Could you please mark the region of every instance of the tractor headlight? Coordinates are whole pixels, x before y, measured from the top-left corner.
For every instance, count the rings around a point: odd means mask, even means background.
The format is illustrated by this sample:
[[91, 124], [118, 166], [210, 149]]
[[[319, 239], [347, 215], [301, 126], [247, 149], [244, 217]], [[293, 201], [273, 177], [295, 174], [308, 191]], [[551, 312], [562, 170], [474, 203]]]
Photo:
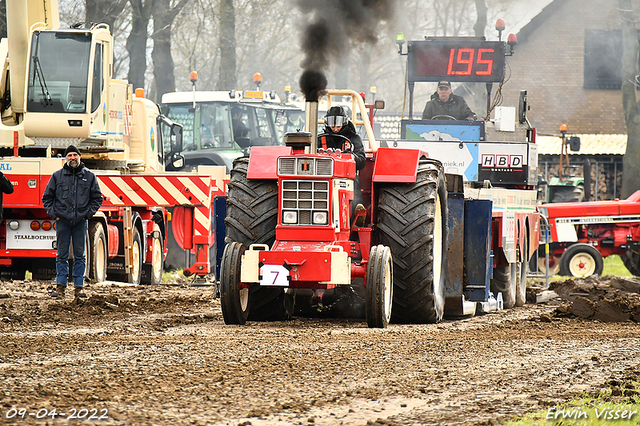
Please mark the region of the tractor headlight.
[[313, 215], [313, 223], [316, 225], [323, 225], [328, 223], [327, 221], [328, 217], [327, 212], [314, 212]]
[[10, 229], [15, 231], [16, 230], [19, 228], [19, 222], [17, 220], [13, 220], [9, 222], [9, 225]]
[[297, 212], [293, 211], [283, 211], [282, 214], [282, 220], [284, 224], [296, 224], [297, 222]]

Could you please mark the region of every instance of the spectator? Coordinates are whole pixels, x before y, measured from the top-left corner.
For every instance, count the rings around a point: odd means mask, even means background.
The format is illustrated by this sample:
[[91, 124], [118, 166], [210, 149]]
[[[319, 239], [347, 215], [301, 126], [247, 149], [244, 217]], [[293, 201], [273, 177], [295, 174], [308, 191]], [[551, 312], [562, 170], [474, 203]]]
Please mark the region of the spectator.
[[65, 296], [69, 272], [69, 249], [72, 240], [74, 260], [72, 273], [74, 288], [74, 294], [76, 298], [87, 298], [83, 292], [86, 264], [85, 241], [88, 225], [88, 221], [98, 210], [102, 203], [102, 195], [96, 176], [81, 162], [79, 150], [71, 144], [65, 151], [65, 163], [63, 168], [53, 173], [46, 187], [42, 197], [43, 205], [48, 215], [56, 221], [57, 254], [56, 261], [56, 289], [51, 293], [52, 297], [60, 298]]

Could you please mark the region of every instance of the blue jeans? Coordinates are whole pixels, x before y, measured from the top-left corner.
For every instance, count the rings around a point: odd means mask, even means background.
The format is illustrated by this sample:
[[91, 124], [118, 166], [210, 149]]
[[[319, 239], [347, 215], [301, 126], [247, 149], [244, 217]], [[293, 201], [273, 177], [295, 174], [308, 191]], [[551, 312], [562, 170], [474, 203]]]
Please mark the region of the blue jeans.
[[86, 266], [85, 243], [88, 221], [85, 219], [72, 226], [64, 220], [56, 220], [56, 227], [57, 246], [56, 269], [56, 284], [66, 286], [69, 272], [69, 249], [72, 240], [73, 243], [73, 254], [74, 258], [72, 275], [75, 288], [82, 288], [84, 284], [84, 277]]

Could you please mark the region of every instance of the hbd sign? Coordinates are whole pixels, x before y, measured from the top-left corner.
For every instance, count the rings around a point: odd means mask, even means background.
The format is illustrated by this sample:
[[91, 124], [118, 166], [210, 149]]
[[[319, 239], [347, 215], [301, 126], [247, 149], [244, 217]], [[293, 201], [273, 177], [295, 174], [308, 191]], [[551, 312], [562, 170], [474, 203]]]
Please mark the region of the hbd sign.
[[493, 154], [482, 154], [481, 159], [481, 169], [522, 169], [523, 165], [524, 155]]

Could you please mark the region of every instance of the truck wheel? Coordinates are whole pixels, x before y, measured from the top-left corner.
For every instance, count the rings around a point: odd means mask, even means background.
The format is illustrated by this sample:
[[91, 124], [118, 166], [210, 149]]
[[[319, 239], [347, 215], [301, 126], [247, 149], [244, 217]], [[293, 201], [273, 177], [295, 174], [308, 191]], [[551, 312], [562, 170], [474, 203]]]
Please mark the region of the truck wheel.
[[[275, 232], [278, 214], [278, 188], [276, 180], [265, 180], [247, 179], [247, 175], [249, 160], [248, 156], [235, 159], [228, 187], [225, 243], [238, 242], [248, 247], [252, 244], [265, 244], [271, 247], [275, 240]], [[282, 288], [251, 286], [250, 297], [250, 310], [248, 319], [259, 321], [289, 319], [293, 312], [293, 297]]]
[[132, 254], [133, 262], [132, 267], [130, 272], [126, 274], [127, 278], [127, 282], [135, 285], [139, 285], [141, 281], [142, 263], [143, 259], [142, 254], [142, 246], [140, 234], [137, 228], [134, 227], [132, 247]]
[[376, 245], [371, 248], [367, 269], [365, 293], [365, 314], [369, 328], [386, 328], [391, 318], [393, 295], [393, 272], [391, 252], [389, 248], [381, 245]]
[[154, 231], [157, 231], [158, 237], [153, 237], [151, 245], [152, 257], [151, 263], [143, 263], [143, 273], [141, 277], [141, 283], [144, 284], [159, 285], [162, 281], [162, 274], [164, 269], [162, 237], [159, 226], [154, 223]]
[[633, 276], [640, 276], [640, 253], [633, 251], [628, 251], [622, 255], [621, 258], [625, 266]]
[[378, 211], [378, 241], [391, 249], [393, 257], [393, 298], [392, 321], [403, 323], [435, 323], [442, 319], [444, 311], [444, 266], [446, 262], [447, 212], [445, 180], [443, 167], [436, 159], [420, 160], [415, 183], [389, 184], [382, 185], [379, 190]]
[[233, 242], [226, 245], [221, 261], [220, 281], [221, 301], [221, 306], [225, 324], [245, 324], [248, 317], [250, 304], [250, 288], [240, 282], [240, 276], [242, 256], [246, 249], [245, 246], [237, 242]]
[[490, 289], [496, 297], [498, 293], [502, 293], [504, 309], [509, 309], [514, 307], [516, 303], [516, 283], [518, 272], [517, 263], [508, 263], [502, 266], [494, 268], [493, 277], [490, 282]]
[[102, 282], [106, 280], [107, 268], [107, 244], [104, 229], [100, 222], [91, 222], [88, 229], [89, 235], [89, 249], [88, 254], [89, 268], [89, 277], [96, 282]]
[[571, 276], [580, 278], [594, 275], [601, 275], [603, 270], [603, 258], [599, 251], [594, 247], [588, 244], [580, 243], [571, 246], [563, 253], [560, 259], [560, 275], [567, 276]]

